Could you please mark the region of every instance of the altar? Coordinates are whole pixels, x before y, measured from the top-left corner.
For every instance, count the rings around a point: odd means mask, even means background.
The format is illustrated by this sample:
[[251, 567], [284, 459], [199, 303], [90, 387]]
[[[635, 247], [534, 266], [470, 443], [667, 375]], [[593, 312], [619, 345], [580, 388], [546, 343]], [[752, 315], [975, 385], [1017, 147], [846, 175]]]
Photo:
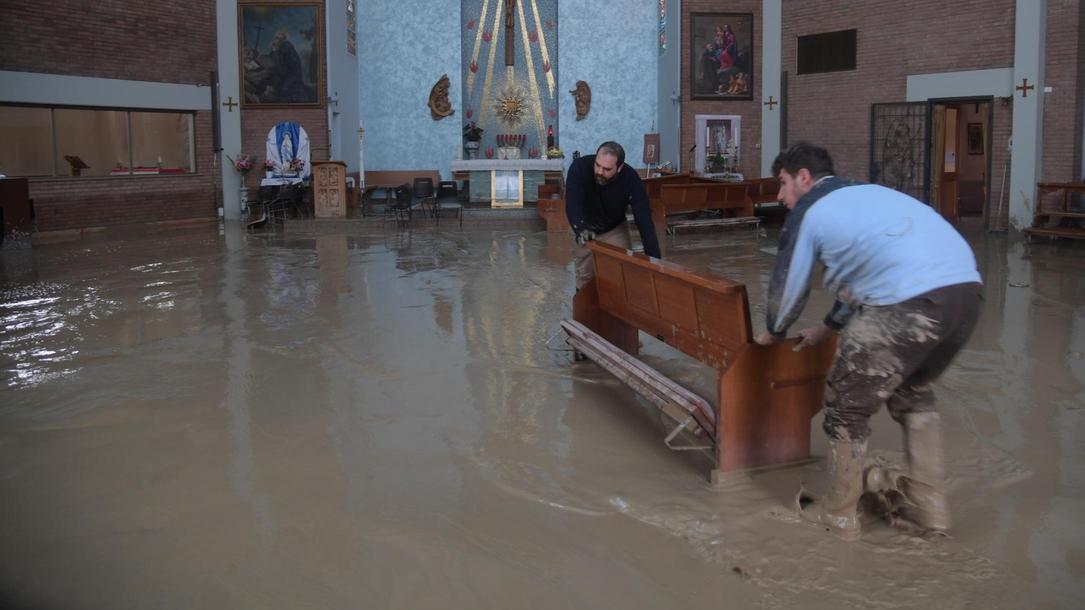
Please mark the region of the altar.
[[455, 180], [469, 180], [469, 200], [474, 203], [485, 202], [494, 207], [522, 207], [524, 203], [537, 201], [538, 185], [547, 183], [562, 184], [564, 165], [563, 159], [522, 159], [510, 160], [478, 159], [476, 160], [452, 160], [450, 169]]

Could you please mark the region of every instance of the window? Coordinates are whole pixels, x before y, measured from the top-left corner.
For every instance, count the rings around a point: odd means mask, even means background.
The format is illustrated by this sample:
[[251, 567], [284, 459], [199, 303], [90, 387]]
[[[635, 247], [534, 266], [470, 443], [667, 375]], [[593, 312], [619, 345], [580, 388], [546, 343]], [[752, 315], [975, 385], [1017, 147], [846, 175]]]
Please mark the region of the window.
[[797, 74], [807, 74], [852, 70], [856, 69], [857, 41], [857, 29], [848, 30], [798, 37], [797, 56]]
[[0, 142], [5, 142], [0, 148], [0, 173], [12, 176], [46, 176], [53, 175], [52, 143], [52, 119], [51, 110], [47, 108], [13, 107], [0, 107]]
[[0, 106], [0, 140], [8, 144], [0, 149], [0, 173], [12, 176], [118, 176], [190, 173], [194, 171], [193, 143], [194, 139], [194, 113], [131, 111], [125, 110]]

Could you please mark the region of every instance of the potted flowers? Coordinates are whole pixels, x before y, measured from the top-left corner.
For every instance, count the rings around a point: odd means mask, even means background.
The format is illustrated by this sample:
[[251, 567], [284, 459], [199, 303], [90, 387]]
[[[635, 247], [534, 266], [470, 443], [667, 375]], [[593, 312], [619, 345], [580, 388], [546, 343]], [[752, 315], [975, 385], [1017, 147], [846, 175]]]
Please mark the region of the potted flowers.
[[480, 145], [480, 141], [484, 130], [473, 121], [464, 125], [463, 134], [465, 142], [465, 148], [468, 154], [468, 159], [477, 159]]
[[276, 162], [271, 159], [265, 159], [263, 163], [263, 167], [265, 171], [265, 178], [271, 178], [273, 173], [277, 168]]
[[[232, 159], [228, 154], [226, 157], [231, 163], [236, 171], [241, 174], [240, 197], [240, 206], [243, 213], [247, 208], [248, 194], [248, 190], [245, 184], [245, 175], [255, 167], [256, 156], [241, 154]], [[221, 216], [222, 210], [220, 207], [219, 211]]]
[[253, 169], [256, 158], [255, 156], [244, 155], [243, 153], [232, 159], [228, 154], [226, 156], [233, 166], [235, 170], [239, 172], [243, 176]]

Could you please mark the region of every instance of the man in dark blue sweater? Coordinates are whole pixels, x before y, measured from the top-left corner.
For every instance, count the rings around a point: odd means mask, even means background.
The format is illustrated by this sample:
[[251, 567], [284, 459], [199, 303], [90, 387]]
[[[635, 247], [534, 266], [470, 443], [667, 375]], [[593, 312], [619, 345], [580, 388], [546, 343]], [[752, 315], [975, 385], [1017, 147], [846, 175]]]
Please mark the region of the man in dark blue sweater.
[[595, 275], [589, 250], [584, 245], [587, 241], [598, 240], [628, 249], [631, 245], [626, 224], [626, 210], [631, 206], [645, 253], [652, 257], [662, 258], [650, 211], [649, 201], [642, 182], [635, 169], [624, 165], [625, 151], [616, 141], [603, 142], [594, 155], [587, 155], [573, 161], [567, 173], [565, 211], [580, 246], [575, 256], [576, 288], [580, 288]]

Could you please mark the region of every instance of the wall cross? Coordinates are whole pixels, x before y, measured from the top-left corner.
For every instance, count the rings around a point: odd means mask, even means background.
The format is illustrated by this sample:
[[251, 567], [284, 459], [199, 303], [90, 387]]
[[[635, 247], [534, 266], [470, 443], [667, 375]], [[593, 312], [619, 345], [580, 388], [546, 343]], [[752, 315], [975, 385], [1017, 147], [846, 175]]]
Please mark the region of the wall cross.
[[763, 105], [768, 105], [771, 112], [774, 108], [774, 106], [779, 104], [779, 102], [775, 100], [774, 101], [774, 97], [770, 95], [770, 97]]
[[232, 96], [229, 96], [227, 102], [223, 102], [222, 105], [228, 107], [228, 112], [232, 112], [232, 108], [238, 106], [238, 102], [234, 102], [232, 99]]
[[1028, 84], [1027, 78], [1025, 78], [1022, 85], [1016, 87], [1016, 90], [1022, 91], [1022, 96], [1023, 98], [1028, 96], [1028, 91], [1035, 89], [1035, 86]]
[[514, 66], [514, 41], [513, 18], [516, 0], [505, 0], [505, 20], [504, 24], [505, 30], [505, 66]]

